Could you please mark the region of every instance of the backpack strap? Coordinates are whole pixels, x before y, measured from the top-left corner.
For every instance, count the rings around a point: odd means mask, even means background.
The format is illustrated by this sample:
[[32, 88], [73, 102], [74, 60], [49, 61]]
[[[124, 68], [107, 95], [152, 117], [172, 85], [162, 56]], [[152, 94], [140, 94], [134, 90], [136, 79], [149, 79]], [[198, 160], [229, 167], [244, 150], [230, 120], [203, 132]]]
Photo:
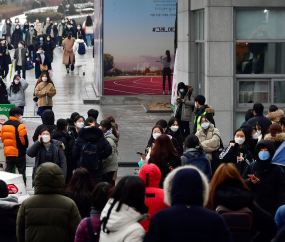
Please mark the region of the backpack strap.
[[95, 237], [93, 231], [91, 220], [91, 217], [88, 217], [87, 220], [88, 232], [90, 237], [90, 241], [94, 241]]
[[[250, 171], [252, 175], [253, 173], [253, 171], [256, 161], [253, 161], [250, 165]], [[284, 171], [283, 170], [283, 172], [284, 172]]]
[[101, 222], [103, 225], [103, 230], [102, 228], [103, 232], [104, 232], [108, 234], [111, 232], [107, 229], [106, 230], [106, 225], [110, 216], [111, 212], [114, 207], [116, 203], [116, 202], [113, 201], [113, 202], [110, 207], [108, 211], [107, 216], [103, 218]]
[[195, 158], [189, 153], [187, 152], [182, 155], [185, 156], [189, 159]]

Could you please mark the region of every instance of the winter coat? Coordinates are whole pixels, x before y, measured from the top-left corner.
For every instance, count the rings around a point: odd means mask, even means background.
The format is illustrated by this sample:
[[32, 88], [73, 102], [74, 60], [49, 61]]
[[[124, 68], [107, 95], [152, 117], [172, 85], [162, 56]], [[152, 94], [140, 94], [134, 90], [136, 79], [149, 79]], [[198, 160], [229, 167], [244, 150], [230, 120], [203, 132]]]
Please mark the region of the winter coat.
[[[279, 207], [285, 204], [285, 174], [282, 168], [280, 166], [270, 163], [275, 153], [275, 148], [273, 142], [267, 140], [263, 140], [258, 143], [256, 147], [255, 153], [256, 161], [252, 167], [248, 166], [243, 175], [243, 180], [244, 178], [246, 184], [254, 195], [255, 200], [258, 206], [259, 206], [273, 216], [274, 216], [278, 208]], [[262, 146], [266, 146], [269, 150], [270, 156], [269, 160], [265, 161], [261, 161], [258, 156], [258, 154]], [[248, 175], [253, 173], [259, 180], [255, 185], [249, 180]]]
[[82, 26], [83, 29], [87, 28], [86, 29], [86, 34], [93, 34], [94, 32], [94, 22], [92, 22], [92, 26], [86, 26], [86, 21], [85, 21]]
[[[33, 141], [35, 142], [37, 141], [41, 131], [44, 128], [48, 128], [50, 135], [55, 128], [56, 130], [55, 119], [54, 112], [51, 110], [45, 110], [42, 115], [41, 117], [42, 121], [43, 124], [39, 125], [36, 129], [33, 136]], [[59, 140], [63, 143], [65, 143], [61, 141], [63, 140]]]
[[14, 48], [9, 44], [2, 46], [2, 44], [0, 44], [0, 66], [2, 66], [12, 64], [11, 58], [10, 56], [10, 52], [9, 54], [8, 50], [12, 50]]
[[14, 57], [15, 62], [14, 66], [14, 70], [16, 73], [17, 69], [17, 65], [19, 57], [19, 51], [21, 51], [22, 66], [21, 67], [22, 70], [26, 70], [26, 67], [25, 67], [28, 56], [28, 52], [29, 53], [27, 49], [23, 48], [21, 49], [17, 48], [16, 50], [15, 48]]
[[50, 42], [51, 41], [47, 41], [46, 44], [45, 48], [45, 52], [48, 56], [51, 64], [53, 61], [53, 52], [56, 47], [56, 46], [55, 44]]
[[47, 33], [46, 32], [48, 27], [50, 26], [49, 23], [47, 23], [46, 21], [42, 23], [41, 28], [41, 32], [43, 35], [47, 35]]
[[[48, 70], [51, 70], [51, 63], [49, 59], [47, 54], [45, 53], [44, 52], [45, 57], [44, 62], [43, 64], [40, 56], [40, 54], [36, 53], [35, 53], [33, 57], [33, 61], [35, 64], [35, 75], [37, 80], [40, 76], [42, 72], [41, 72], [40, 68], [40, 64], [46, 65], [48, 66]], [[38, 62], [37, 58], [41, 59]]]
[[[84, 128], [80, 129], [78, 133], [78, 137], [75, 142], [72, 152], [72, 156], [76, 163], [80, 158], [82, 145], [88, 142], [93, 143], [97, 145], [98, 153], [98, 160], [101, 161], [109, 157], [112, 153], [112, 147], [104, 136], [103, 132], [101, 129], [94, 127], [90, 128]], [[102, 169], [102, 162], [99, 162], [99, 170]]]
[[[177, 151], [179, 155], [182, 155], [183, 153], [183, 146], [181, 147], [178, 142], [177, 139], [168, 132], [167, 134], [168, 136], [171, 140], [174, 147]], [[151, 144], [151, 139], [149, 139], [148, 144], [147, 148], [148, 147], [153, 147], [154, 144]]]
[[76, 31], [76, 36], [74, 36], [77, 40], [81, 34], [81, 36], [82, 36], [85, 43], [87, 42], [86, 35], [83, 29], [78, 30], [77, 28]]
[[203, 116], [208, 113], [212, 114], [213, 117], [215, 113], [214, 112], [214, 108], [210, 106], [206, 105], [205, 105], [200, 108], [201, 109], [196, 109], [195, 114], [194, 126], [193, 130], [193, 134], [195, 134], [200, 130], [201, 126], [200, 122], [202, 117]]
[[[209, 156], [211, 161], [212, 159], [212, 152], [217, 150], [220, 146], [220, 137], [219, 139], [220, 134], [218, 129], [213, 126], [215, 125], [211, 124], [210, 124], [207, 134], [203, 128], [200, 128], [196, 135], [199, 139], [199, 141], [202, 147], [204, 152], [206, 152]], [[215, 135], [216, 134], [218, 135]]]
[[[90, 238], [89, 231], [88, 232], [87, 218], [84, 218], [80, 223], [77, 229], [74, 242], [89, 242]], [[92, 228], [94, 233], [96, 232], [100, 225], [100, 219], [101, 211], [96, 210], [93, 206], [91, 209], [91, 215], [90, 213]], [[99, 232], [99, 236], [97, 237], [100, 237], [100, 231], [97, 232]]]
[[[6, 21], [5, 21], [2, 31], [2, 35], [6, 35], [7, 37], [7, 25]], [[15, 25], [11, 23], [10, 22], [11, 29], [10, 27], [10, 32], [8, 36], [10, 36], [11, 37], [15, 29]]]
[[89, 195], [89, 196], [84, 199], [80, 198], [80, 199], [75, 200], [75, 193], [71, 191], [66, 191], [65, 195], [71, 199], [75, 202], [80, 213], [82, 219], [90, 216], [91, 206], [92, 194], [92, 190]]
[[41, 31], [42, 25], [41, 23], [34, 23], [34, 27], [37, 32], [37, 35], [42, 35], [42, 29]]
[[277, 231], [277, 228], [273, 218], [271, 215], [254, 203], [254, 195], [245, 187], [239, 182], [235, 181], [230, 181], [225, 183], [218, 186], [215, 192], [215, 208], [220, 205], [232, 210], [236, 211], [242, 209], [246, 207], [252, 211], [253, 215], [252, 226], [251, 230], [253, 235], [257, 234], [253, 241], [254, 242], [258, 242], [271, 241], [274, 237]]
[[26, 150], [29, 145], [27, 134], [27, 132], [24, 125], [15, 117], [14, 116], [10, 116], [8, 121], [6, 121], [2, 127], [1, 132], [1, 136], [0, 136], [4, 145], [4, 156], [7, 157], [14, 157], [25, 156], [26, 154]]
[[269, 133], [265, 135], [264, 140], [269, 140], [273, 142], [275, 146], [276, 151], [283, 142], [284, 142], [285, 138], [285, 133], [280, 133], [275, 135], [277, 136], [274, 137]]
[[[66, 162], [66, 158], [63, 150], [64, 150], [65, 146], [59, 141], [55, 140], [51, 140], [51, 144], [53, 153], [53, 163], [59, 166], [61, 169], [65, 177], [66, 177], [67, 167]], [[36, 173], [37, 175], [37, 170], [40, 165], [44, 163], [46, 163], [42, 159], [42, 149], [45, 149], [43, 144], [38, 141], [36, 141], [32, 146], [28, 148], [27, 153], [28, 157], [34, 158], [35, 156], [35, 164], [33, 169], [32, 180], [33, 178], [33, 183], [34, 185], [35, 177]], [[52, 162], [48, 162], [47, 163], [51, 163]]]
[[54, 37], [52, 38], [56, 38], [58, 35], [58, 30], [57, 26], [53, 25], [49, 25], [46, 30], [46, 35], [51, 35], [51, 31], [53, 27], [53, 29]]
[[248, 120], [247, 124], [253, 125], [256, 121], [257, 122], [261, 125], [264, 132], [267, 133], [268, 131], [269, 126], [272, 124], [271, 120], [268, 118], [263, 116], [262, 112], [261, 114], [256, 114], [255, 117], [252, 118]]
[[[100, 241], [109, 242], [142, 242], [145, 235], [145, 231], [139, 222], [145, 216], [138, 212], [134, 209], [123, 203], [119, 211], [116, 210], [120, 202], [117, 202], [111, 211], [110, 216], [106, 223], [106, 230], [110, 231], [109, 233], [103, 232], [103, 225], [101, 228]], [[101, 222], [104, 217], [107, 217], [107, 214], [114, 200], [110, 198], [106, 205], [101, 214]]]
[[[25, 39], [25, 46], [29, 46], [31, 45], [30, 42], [30, 33], [29, 29], [26, 30]], [[37, 42], [37, 32], [34, 28], [33, 35], [34, 36], [36, 37], [32, 37], [32, 45], [35, 46]]]
[[278, 123], [279, 125], [279, 121], [283, 116], [284, 118], [284, 111], [279, 109], [273, 112], [267, 114], [269, 115], [265, 116], [270, 119], [273, 125], [273, 123]]
[[270, 241], [273, 242], [284, 242], [285, 240], [285, 225], [282, 229], [277, 235], [274, 239], [275, 240]]
[[[38, 50], [40, 45], [42, 45], [44, 50], [46, 49], [46, 37], [43, 35], [38, 35], [37, 37], [37, 41], [34, 46], [34, 52], [35, 54]], [[42, 43], [40, 42], [40, 38], [44, 38], [43, 39]]]
[[113, 135], [115, 134], [110, 134], [106, 136], [105, 137], [111, 146], [112, 148], [112, 152], [110, 156], [106, 159], [103, 160], [103, 174], [110, 172], [114, 171], [113, 172], [118, 170], [117, 151], [117, 145], [118, 139]]
[[70, 30], [68, 27], [64, 27], [66, 28], [63, 30], [62, 38], [64, 38], [64, 39], [68, 37], [68, 33], [71, 32], [72, 33], [72, 37], [75, 38], [76, 36], [76, 30], [75, 32], [74, 28], [70, 28]]
[[27, 241], [34, 242], [48, 242], [52, 241], [57, 242], [73, 242], [78, 224], [80, 223], [81, 218], [76, 205], [72, 200], [64, 196], [65, 184], [64, 176], [61, 169], [56, 164], [50, 163], [46, 163], [39, 166], [35, 179], [35, 195], [25, 200], [20, 208], [17, 219], [17, 237], [19, 242], [23, 242]]
[[159, 211], [163, 209], [168, 207], [164, 202], [164, 190], [159, 188], [159, 184], [161, 179], [161, 173], [158, 167], [154, 164], [144, 164], [141, 168], [139, 172], [139, 176], [144, 182], [146, 186], [146, 198], [145, 203], [149, 208], [148, 214], [151, 216], [140, 224], [144, 227], [146, 233], [148, 232], [149, 224], [153, 215], [157, 213]]
[[75, 56], [75, 66], [85, 66], [87, 63], [86, 55], [84, 54], [82, 55], [78, 53], [79, 45], [80, 44], [84, 44], [85, 48], [85, 54], [87, 51], [87, 46], [84, 41], [83, 39], [77, 39], [74, 43], [73, 48], [73, 52]]
[[[242, 175], [245, 170], [254, 160], [253, 155], [250, 153], [249, 148], [247, 145], [243, 145], [241, 149], [240, 148], [238, 144], [235, 144], [235, 146], [232, 146], [230, 145], [223, 150], [219, 157], [221, 163], [233, 163], [238, 170], [241, 175]], [[241, 162], [238, 162], [236, 158], [240, 156], [241, 156], [245, 159]], [[230, 143], [235, 143], [235, 141], [230, 141]]]
[[8, 95], [5, 83], [3, 81], [2, 84], [0, 82], [0, 104], [9, 104], [8, 97]]
[[163, 188], [163, 183], [166, 177], [171, 171], [169, 167], [165, 164], [170, 163], [168, 164], [174, 168], [174, 169], [180, 166], [181, 166], [181, 161], [180, 156], [176, 156], [172, 155], [165, 161], [161, 161], [162, 163], [161, 165], [154, 162], [152, 158], [150, 158], [148, 163], [150, 164], [152, 163], [158, 166], [160, 170], [162, 175], [161, 180], [159, 186], [159, 188]]
[[23, 40], [23, 34], [21, 29], [19, 28], [20, 29], [15, 29], [12, 35], [11, 39], [11, 43], [15, 49], [18, 47], [18, 42]]
[[72, 37], [71, 39], [65, 38], [63, 43], [64, 47], [63, 58], [63, 64], [65, 65], [69, 65], [69, 60], [71, 63], [71, 65], [74, 65], [74, 60], [75, 56], [73, 52], [73, 47], [75, 40], [76, 39]]
[[61, 37], [62, 37], [63, 31], [64, 30], [65, 24], [64, 25], [61, 23], [59, 23], [58, 26], [58, 36]]
[[9, 195], [8, 197], [4, 198], [0, 198], [0, 224], [1, 230], [0, 237], [0, 241], [7, 242], [17, 242], [16, 233], [16, 228], [17, 214], [19, 209], [18, 198], [16, 195]]
[[183, 121], [191, 121], [192, 119], [192, 111], [194, 108], [195, 104], [193, 92], [193, 88], [191, 85], [187, 85], [188, 90], [187, 90], [186, 94], [182, 93], [178, 90], [177, 93], [177, 98], [185, 99], [184, 100], [185, 102], [183, 103], [179, 102], [175, 101], [176, 109], [174, 116], [175, 117], [180, 120]]
[[172, 206], [158, 212], [153, 216], [147, 233], [144, 242], [171, 242], [175, 241], [184, 242], [188, 241], [203, 242], [215, 241], [216, 242], [230, 242], [232, 241], [229, 230], [223, 218], [218, 214], [203, 207], [208, 199], [209, 184], [205, 175], [195, 167], [189, 165], [174, 170], [166, 177], [164, 184], [164, 200], [167, 205]]
[[[8, 99], [10, 103], [11, 104], [15, 104], [15, 106], [24, 106], [26, 105], [25, 98], [25, 91], [29, 85], [25, 79], [21, 78], [19, 83], [20, 87], [19, 91], [17, 93], [13, 93], [11, 85], [7, 90], [8, 95]], [[15, 83], [14, 85], [16, 85]]]
[[278, 232], [282, 230], [282, 229], [285, 225], [285, 205], [281, 206], [280, 206], [277, 211], [275, 215], [275, 218], [274, 219], [277, 226], [277, 228]]
[[[53, 84], [52, 83], [48, 83], [48, 84], [45, 88], [46, 82], [41, 81], [43, 82], [39, 83], [35, 89], [35, 95], [39, 98], [38, 101], [38, 107], [49, 106], [53, 106], [52, 97], [56, 95], [56, 90]], [[49, 91], [48, 96], [48, 105], [46, 102], [46, 95], [45, 91]]]

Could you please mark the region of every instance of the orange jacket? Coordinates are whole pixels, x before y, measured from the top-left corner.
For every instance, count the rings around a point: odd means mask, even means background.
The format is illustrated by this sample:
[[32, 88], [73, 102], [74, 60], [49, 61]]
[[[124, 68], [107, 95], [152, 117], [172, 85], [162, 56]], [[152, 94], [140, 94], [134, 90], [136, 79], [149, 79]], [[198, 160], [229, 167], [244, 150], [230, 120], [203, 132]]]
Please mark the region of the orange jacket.
[[8, 121], [3, 124], [1, 131], [1, 138], [3, 142], [4, 146], [4, 153], [5, 157], [15, 157], [22, 156], [26, 155], [26, 150], [28, 147], [28, 143], [27, 132], [24, 125], [20, 123], [19, 119], [15, 118], [16, 117], [11, 116]]

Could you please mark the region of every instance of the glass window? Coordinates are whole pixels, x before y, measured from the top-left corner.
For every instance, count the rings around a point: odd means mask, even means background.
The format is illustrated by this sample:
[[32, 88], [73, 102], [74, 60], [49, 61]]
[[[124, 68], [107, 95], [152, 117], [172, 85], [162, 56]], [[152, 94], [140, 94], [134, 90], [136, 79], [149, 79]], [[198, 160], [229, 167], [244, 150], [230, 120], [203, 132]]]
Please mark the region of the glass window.
[[236, 43], [236, 74], [285, 74], [285, 43]]
[[257, 103], [255, 102], [264, 103], [271, 103], [271, 82], [266, 80], [262, 81], [258, 80], [242, 81], [244, 80], [240, 79], [239, 84], [239, 103]]
[[198, 11], [200, 12], [196, 12], [196, 40], [204, 40], [204, 12], [202, 11]]
[[285, 103], [285, 97], [284, 93], [285, 87], [285, 80], [283, 81], [274, 81], [274, 91], [273, 96], [274, 94], [274, 103]]
[[198, 79], [199, 95], [204, 95], [204, 80], [205, 76], [204, 65], [204, 43], [198, 43]]
[[270, 10], [265, 9], [261, 10], [236, 10], [236, 40], [252, 40], [275, 39], [285, 39], [285, 10]]

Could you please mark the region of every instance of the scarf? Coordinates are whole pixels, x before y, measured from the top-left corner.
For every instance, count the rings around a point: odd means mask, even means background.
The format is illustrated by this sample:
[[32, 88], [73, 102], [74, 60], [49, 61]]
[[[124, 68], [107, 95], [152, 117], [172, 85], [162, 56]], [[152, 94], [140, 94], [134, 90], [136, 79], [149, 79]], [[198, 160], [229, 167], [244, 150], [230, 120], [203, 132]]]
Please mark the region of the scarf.
[[112, 134], [113, 130], [112, 128], [108, 130], [107, 130], [105, 134], [104, 135], [105, 137], [111, 134]]

